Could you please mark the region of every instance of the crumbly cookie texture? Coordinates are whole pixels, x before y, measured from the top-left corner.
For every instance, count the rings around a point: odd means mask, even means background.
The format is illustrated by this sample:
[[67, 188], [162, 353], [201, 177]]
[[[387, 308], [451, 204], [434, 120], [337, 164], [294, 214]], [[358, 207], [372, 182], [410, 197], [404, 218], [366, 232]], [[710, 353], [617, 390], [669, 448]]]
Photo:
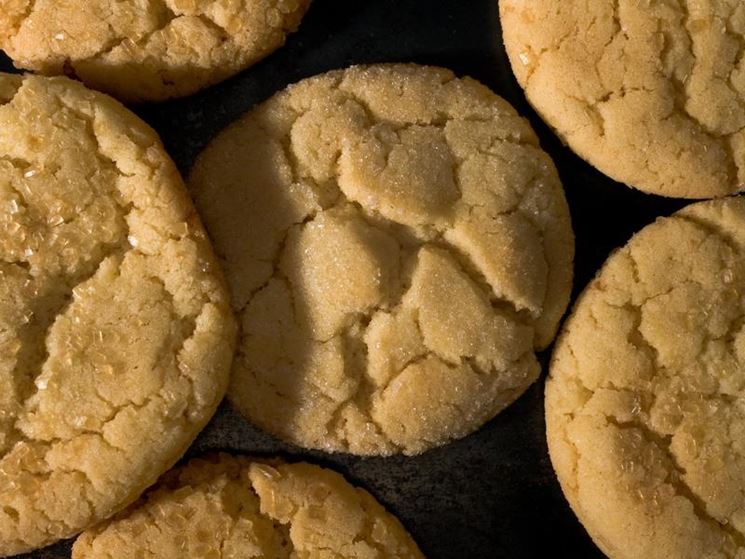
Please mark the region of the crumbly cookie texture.
[[406, 65], [380, 65], [333, 72], [298, 83], [253, 110], [223, 133], [206, 150], [191, 173], [190, 188], [223, 262], [243, 329], [229, 395], [241, 412], [267, 431], [301, 446], [360, 454], [418, 453], [472, 432], [514, 400], [535, 380], [540, 369], [533, 352], [548, 345], [567, 304], [572, 278], [573, 238], [568, 210], [555, 168], [527, 124], [506, 102], [472, 79], [457, 79], [447, 70]]
[[0, 11], [0, 47], [7, 52], [17, 66], [50, 75], [75, 75], [92, 88], [107, 92], [127, 101], [154, 101], [188, 95], [231, 76], [268, 55], [283, 44], [287, 34], [296, 30], [311, 0], [87, 0], [78, 2], [51, 0], [5, 0]]
[[695, 204], [640, 231], [623, 250], [614, 253], [580, 299], [557, 344], [546, 391], [547, 436], [552, 460], [567, 498], [593, 538], [611, 559], [693, 558], [745, 558], [745, 240], [745, 198], [727, 198], [719, 201]]
[[73, 547], [72, 559], [122, 559], [143, 557], [208, 559], [213, 558], [306, 558], [325, 557], [343, 559], [418, 559], [424, 557], [403, 527], [370, 494], [347, 483], [340, 474], [305, 463], [286, 464], [275, 461], [258, 461], [224, 455], [192, 460], [186, 467], [167, 474], [157, 488], [140, 501], [113, 519], [82, 534]]
[[613, 178], [650, 193], [673, 197], [700, 198], [721, 196], [742, 190], [745, 179], [745, 6], [740, 0], [667, 1], [633, 0], [500, 0], [499, 4], [506, 48], [514, 71], [530, 102], [552, 127], [581, 156]]
[[176, 461], [211, 416], [225, 391], [236, 330], [220, 269], [181, 180], [154, 132], [115, 101], [65, 78], [22, 77], [0, 74], [0, 556], [17, 554], [72, 535], [126, 506]]

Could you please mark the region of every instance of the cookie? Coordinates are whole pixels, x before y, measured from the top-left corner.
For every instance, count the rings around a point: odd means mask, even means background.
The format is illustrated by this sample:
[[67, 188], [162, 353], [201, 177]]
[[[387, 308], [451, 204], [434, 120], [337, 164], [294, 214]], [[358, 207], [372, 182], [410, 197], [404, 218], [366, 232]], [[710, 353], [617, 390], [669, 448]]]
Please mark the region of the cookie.
[[89, 0], [80, 2], [49, 0], [12, 0], [4, 3], [0, 16], [0, 46], [13, 60], [16, 66], [49, 75], [66, 75], [79, 78], [92, 88], [107, 92], [125, 101], [156, 101], [188, 95], [230, 77], [268, 55], [283, 44], [287, 34], [296, 30], [311, 0], [247, 0], [243, 2], [219, 0], [161, 0], [135, 1]]
[[575, 0], [503, 0], [499, 1], [504, 40], [513, 69], [531, 104], [575, 152], [612, 178], [649, 193], [682, 198], [706, 198], [727, 195], [741, 190], [745, 181], [745, 69], [742, 45], [745, 40], [745, 4], [737, 0], [705, 0], [698, 2], [641, 2], [630, 0], [597, 0], [590, 2]]
[[229, 394], [236, 407], [250, 420], [272, 434], [303, 447], [366, 455], [415, 454], [471, 433], [518, 397], [536, 378], [540, 370], [534, 352], [549, 345], [568, 300], [572, 277], [573, 237], [567, 205], [556, 170], [529, 126], [506, 102], [472, 79], [458, 79], [448, 70], [410, 65], [380, 65], [336, 71], [300, 82], [255, 108], [216, 138], [197, 161], [188, 184], [223, 263], [243, 329]]
[[551, 458], [567, 499], [594, 540], [611, 559], [745, 557], [745, 538], [745, 353], [745, 198], [727, 198], [693, 205], [640, 231], [623, 249], [613, 254], [580, 298], [557, 343], [545, 396], [547, 433]]
[[236, 330], [220, 269], [178, 173], [152, 130], [112, 99], [65, 78], [22, 77], [0, 73], [0, 556], [15, 555], [72, 535], [122, 509], [176, 462], [216, 409], [227, 385]]
[[399, 522], [382, 507], [370, 494], [347, 483], [340, 474], [305, 463], [286, 464], [275, 461], [257, 461], [223, 454], [192, 461], [184, 467], [168, 473], [157, 487], [139, 502], [113, 519], [82, 534], [74, 544], [72, 559], [156, 557], [166, 559], [188, 557], [198, 559], [216, 557], [332, 557], [342, 559], [424, 558], [416, 545]]

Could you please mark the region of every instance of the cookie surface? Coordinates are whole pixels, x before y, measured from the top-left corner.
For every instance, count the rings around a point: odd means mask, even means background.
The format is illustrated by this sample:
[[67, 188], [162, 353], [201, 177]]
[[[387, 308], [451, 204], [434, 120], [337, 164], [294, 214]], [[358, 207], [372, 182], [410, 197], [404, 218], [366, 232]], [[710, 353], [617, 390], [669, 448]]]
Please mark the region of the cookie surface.
[[745, 42], [745, 4], [737, 0], [706, 0], [695, 2], [639, 2], [635, 0], [597, 0], [590, 3], [578, 0], [499, 0], [505, 45], [514, 71], [532, 105], [573, 150], [610, 177], [647, 192], [671, 197], [702, 198], [721, 196], [739, 191], [745, 182], [745, 66], [742, 46]]
[[238, 2], [231, 0], [88, 0], [79, 2], [51, 0], [5, 0], [0, 11], [0, 48], [6, 51], [18, 67], [50, 75], [76, 75], [89, 86], [128, 101], [154, 101], [183, 96], [228, 78], [268, 55], [283, 44], [287, 34], [297, 29], [311, 0], [249, 0]]
[[745, 198], [726, 198], [718, 201], [695, 204], [642, 230], [623, 249], [613, 254], [582, 296], [558, 341], [546, 390], [547, 435], [551, 457], [566, 497], [594, 540], [611, 559], [745, 557], [745, 350]]
[[418, 453], [472, 432], [519, 396], [537, 378], [539, 367], [533, 351], [549, 344], [568, 300], [572, 275], [573, 237], [566, 203], [556, 171], [527, 123], [503, 100], [473, 80], [455, 78], [449, 71], [415, 65], [353, 67], [300, 82], [251, 111], [217, 138], [200, 157], [188, 182], [223, 263], [243, 329], [229, 394], [238, 409], [261, 428], [300, 446], [361, 454]]
[[236, 329], [218, 265], [181, 180], [154, 132], [118, 103], [65, 78], [20, 77], [0, 73], [0, 556], [20, 553], [76, 533], [127, 505], [178, 459], [215, 410], [226, 388]]
[[275, 461], [253, 461], [249, 459], [220, 455], [192, 461], [183, 468], [168, 473], [157, 487], [136, 504], [113, 519], [82, 534], [74, 545], [72, 559], [90, 559], [156, 557], [165, 559], [187, 557], [198, 559], [214, 557], [248, 558], [331, 557], [342, 559], [418, 559], [424, 557], [403, 527], [370, 494], [347, 483], [340, 474], [305, 463], [285, 464]]

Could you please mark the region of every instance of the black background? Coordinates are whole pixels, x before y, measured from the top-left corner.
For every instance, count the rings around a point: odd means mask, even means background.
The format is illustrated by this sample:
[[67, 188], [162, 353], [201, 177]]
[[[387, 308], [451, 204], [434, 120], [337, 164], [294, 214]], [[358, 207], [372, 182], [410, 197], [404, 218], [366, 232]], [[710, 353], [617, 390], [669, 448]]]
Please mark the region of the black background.
[[[496, 0], [315, 0], [298, 32], [288, 39], [287, 45], [239, 76], [187, 99], [132, 108], [161, 134], [166, 147], [185, 175], [197, 154], [217, 132], [257, 103], [293, 82], [329, 70], [360, 63], [411, 62], [449, 67], [459, 75], [475, 77], [512, 103], [532, 124], [559, 170], [572, 211], [577, 246], [575, 296], [585, 286], [612, 250], [624, 244], [633, 233], [659, 216], [670, 214], [685, 203], [642, 194], [610, 180], [571, 153], [529, 107], [510, 70], [501, 39]], [[186, 456], [193, 456], [212, 449], [303, 459], [337, 469], [355, 483], [367, 489], [404, 523], [428, 558], [538, 558], [547, 554], [583, 558], [602, 557], [566, 504], [552, 470], [544, 438], [542, 379], [514, 404], [478, 432], [462, 440], [413, 458], [366, 459], [350, 456], [309, 453], [281, 443], [249, 426], [224, 404]], [[69, 542], [24, 557], [45, 558], [69, 557]], [[0, 70], [11, 70], [11, 64], [0, 55]], [[550, 349], [541, 356], [544, 369], [550, 355]]]

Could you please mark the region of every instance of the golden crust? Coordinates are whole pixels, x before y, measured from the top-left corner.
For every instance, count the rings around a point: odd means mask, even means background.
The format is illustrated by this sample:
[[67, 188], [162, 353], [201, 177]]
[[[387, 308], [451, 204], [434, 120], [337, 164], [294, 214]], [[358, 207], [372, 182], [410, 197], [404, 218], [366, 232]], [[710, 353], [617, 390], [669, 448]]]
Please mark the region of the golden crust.
[[0, 18], [0, 47], [7, 52], [17, 66], [50, 75], [74, 74], [92, 88], [107, 92], [125, 101], [154, 101], [188, 95], [233, 75], [268, 55], [283, 44], [287, 34], [296, 30], [311, 0], [162, 0], [134, 1], [88, 0], [81, 2], [50, 0], [12, 0], [4, 2]]
[[300, 82], [253, 110], [223, 133], [203, 153], [192, 172], [190, 187], [225, 267], [244, 331], [229, 393], [238, 410], [267, 431], [305, 447], [362, 454], [418, 453], [472, 432], [514, 400], [537, 378], [539, 367], [533, 352], [549, 344], [569, 298], [572, 274], [573, 240], [569, 214], [557, 173], [529, 126], [506, 102], [472, 79], [458, 79], [447, 70], [406, 65], [381, 65], [336, 71]]
[[590, 2], [575, 0], [503, 0], [499, 2], [505, 44], [515, 73], [530, 102], [566, 143], [586, 160], [611, 177], [649, 193], [681, 198], [709, 198], [738, 192], [745, 183], [745, 70], [742, 54], [745, 43], [745, 5], [739, 0], [707, 0], [695, 2], [655, 2], [631, 0], [597, 0]]
[[121, 559], [150, 556], [164, 559], [188, 557], [198, 559], [225, 557], [257, 558], [332, 557], [343, 559], [423, 559], [422, 554], [400, 523], [384, 509], [370, 494], [347, 483], [340, 474], [305, 463], [285, 464], [278, 461], [256, 460], [222, 454], [192, 461], [184, 467], [168, 473], [157, 487], [136, 504], [113, 519], [82, 534], [73, 547], [73, 559]]
[[0, 556], [23, 552], [74, 534], [126, 506], [179, 458], [216, 409], [225, 389], [234, 345], [235, 326], [223, 281], [210, 246], [178, 174], [153, 131], [115, 101], [64, 78], [0, 76]]
[[641, 230], [624, 248], [613, 254], [580, 298], [557, 343], [546, 388], [547, 437], [552, 460], [566, 497], [594, 540], [612, 559], [713, 558], [745, 558], [745, 438], [745, 328], [745, 198], [726, 198], [718, 201], [694, 204]]

